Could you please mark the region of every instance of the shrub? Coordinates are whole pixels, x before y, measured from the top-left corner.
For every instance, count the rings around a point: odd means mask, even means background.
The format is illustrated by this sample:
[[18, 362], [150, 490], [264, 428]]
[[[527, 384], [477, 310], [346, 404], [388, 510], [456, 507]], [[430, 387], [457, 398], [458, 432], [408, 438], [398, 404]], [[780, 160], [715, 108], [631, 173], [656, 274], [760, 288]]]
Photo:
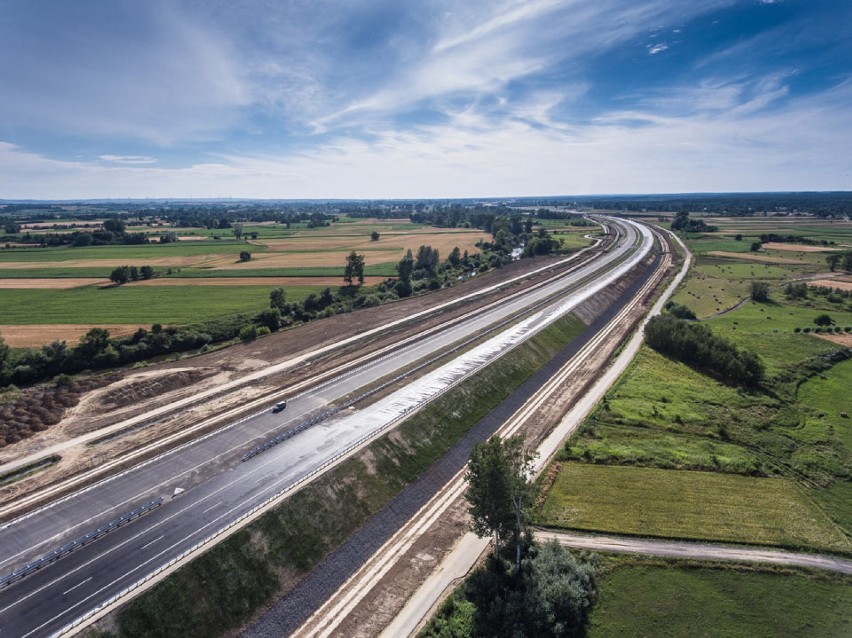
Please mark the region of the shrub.
[[258, 329], [256, 325], [252, 324], [247, 325], [240, 329], [239, 334], [239, 339], [244, 342], [253, 340], [257, 337], [257, 333]]

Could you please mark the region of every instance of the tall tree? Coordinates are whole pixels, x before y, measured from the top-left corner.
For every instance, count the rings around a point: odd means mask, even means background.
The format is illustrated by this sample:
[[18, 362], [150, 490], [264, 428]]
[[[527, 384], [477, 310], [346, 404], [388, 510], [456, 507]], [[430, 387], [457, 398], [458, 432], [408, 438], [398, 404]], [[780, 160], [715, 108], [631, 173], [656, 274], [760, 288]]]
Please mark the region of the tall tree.
[[111, 273], [109, 279], [113, 282], [118, 285], [125, 284], [129, 280], [130, 274], [130, 268], [127, 266], [119, 266], [114, 269]]
[[527, 529], [534, 493], [533, 487], [529, 480], [534, 457], [523, 448], [524, 440], [520, 435], [504, 439], [496, 435], [486, 441], [475, 446], [469, 459], [466, 475], [468, 486], [465, 496], [470, 506], [473, 530], [479, 537], [494, 536], [495, 556], [501, 544], [506, 544], [511, 536], [516, 548], [516, 567], [520, 569], [522, 533]]
[[400, 281], [410, 285], [411, 276], [414, 269], [414, 258], [411, 249], [408, 249], [403, 259], [398, 262], [397, 266], [397, 270]]
[[353, 249], [346, 259], [346, 264], [344, 270], [344, 280], [347, 285], [353, 285], [353, 281], [357, 280], [359, 284], [364, 284], [364, 272], [365, 260], [364, 255], [359, 255]]
[[279, 287], [271, 291], [269, 295], [270, 299], [270, 307], [277, 309], [280, 311], [285, 307], [286, 301], [286, 291], [282, 288]]

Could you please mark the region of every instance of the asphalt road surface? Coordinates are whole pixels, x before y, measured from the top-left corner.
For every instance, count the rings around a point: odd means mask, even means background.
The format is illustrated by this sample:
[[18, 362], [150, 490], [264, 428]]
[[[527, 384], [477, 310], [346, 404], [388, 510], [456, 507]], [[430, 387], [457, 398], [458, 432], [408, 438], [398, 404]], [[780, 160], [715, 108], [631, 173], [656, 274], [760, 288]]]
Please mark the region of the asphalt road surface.
[[[492, 324], [520, 314], [524, 309], [563, 291], [581, 288], [571, 294], [578, 300], [597, 290], [645, 254], [651, 243], [649, 232], [624, 223], [624, 233], [617, 246], [591, 264], [538, 289], [397, 350], [391, 354], [290, 399], [286, 410], [277, 414], [264, 411], [83, 490], [0, 528], [0, 575], [6, 574], [152, 499], [164, 498], [162, 506], [0, 591], [0, 636], [41, 636], [53, 634], [235, 522], [251, 510], [314, 473], [345, 450], [399, 418], [400, 405], [410, 409], [413, 394], [426, 401], [422, 379], [353, 414], [342, 414], [324, 421], [245, 463], [240, 460], [250, 448], [326, 409], [329, 404], [383, 378], [399, 373], [412, 363], [446, 350], [450, 345], [479, 334]], [[547, 314], [546, 308], [537, 314], [543, 327]], [[465, 375], [480, 368], [467, 365]], [[531, 319], [530, 331], [536, 329], [535, 319]]]

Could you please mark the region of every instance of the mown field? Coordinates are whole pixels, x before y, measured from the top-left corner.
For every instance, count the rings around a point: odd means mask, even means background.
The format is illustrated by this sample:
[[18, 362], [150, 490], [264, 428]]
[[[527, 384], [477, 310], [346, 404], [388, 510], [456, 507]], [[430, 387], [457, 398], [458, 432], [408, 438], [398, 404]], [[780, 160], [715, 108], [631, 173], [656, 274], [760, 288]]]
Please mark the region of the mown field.
[[[847, 298], [832, 298], [810, 292], [805, 299], [788, 299], [784, 293], [785, 283], [828, 273], [823, 252], [776, 251], [803, 263], [761, 263], [709, 255], [719, 251], [749, 255], [750, 233], [782, 232], [769, 221], [750, 219], [748, 230], [734, 223], [730, 226], [745, 234], [742, 241], [712, 233], [687, 238], [697, 262], [674, 298], [697, 312], [714, 333], [759, 356], [767, 369], [762, 386], [751, 390], [726, 386], [701, 372], [663, 356], [645, 346], [622, 377], [563, 450], [561, 471], [536, 514], [538, 522], [554, 526], [647, 535], [789, 546], [852, 553], [852, 421], [840, 413], [852, 414], [852, 360], [828, 359], [847, 347], [813, 334], [815, 317], [827, 313], [838, 327], [852, 326], [852, 302]], [[753, 281], [769, 283], [771, 302], [758, 304], [748, 299]], [[807, 220], [796, 227], [817, 240], [828, 225]], [[840, 242], [852, 228], [846, 223], [835, 240]], [[820, 232], [808, 234], [812, 222]]]
[[[263, 310], [269, 305], [268, 292], [273, 287], [285, 287], [289, 301], [298, 301], [327, 286], [342, 286], [346, 255], [353, 250], [365, 256], [365, 276], [374, 278], [365, 285], [396, 275], [396, 265], [408, 249], [426, 245], [439, 249], [441, 259], [445, 259], [454, 247], [474, 254], [478, 240], [491, 238], [486, 232], [474, 229], [441, 229], [414, 224], [405, 219], [393, 220], [350, 219], [344, 217], [329, 226], [310, 228], [306, 223], [282, 224], [244, 224], [240, 241], [230, 229], [214, 229], [131, 226], [128, 231], [156, 234], [168, 231], [177, 233], [181, 241], [163, 244], [90, 246], [84, 247], [16, 247], [0, 249], [0, 278], [11, 282], [7, 287], [0, 285], [0, 334], [9, 334], [17, 325], [36, 324], [41, 325], [178, 324]], [[124, 266], [152, 266], [158, 278], [143, 285], [131, 282], [119, 287], [97, 287], [86, 281], [74, 289], [59, 280], [79, 279], [106, 280], [115, 267]], [[242, 278], [233, 285], [205, 286], [204, 279]], [[573, 247], [589, 243], [578, 235], [569, 233], [564, 237]], [[45, 331], [45, 343], [57, 338], [56, 330]], [[250, 252], [251, 260], [241, 262], [239, 253]], [[325, 278], [314, 285], [303, 278]], [[168, 287], [155, 285], [166, 278], [170, 279]], [[372, 240], [372, 232], [379, 232], [379, 240]], [[267, 284], [264, 279], [274, 277], [276, 282]], [[300, 278], [289, 283], [279, 278]], [[45, 226], [42, 232], [59, 232]], [[249, 286], [245, 278], [257, 278]], [[31, 285], [20, 284], [31, 279]]]
[[666, 637], [700, 636], [710, 638], [799, 638], [805, 636], [828, 638], [842, 638], [852, 635], [852, 583], [848, 577], [831, 577], [811, 572], [788, 571], [784, 572], [726, 566], [701, 569], [700, 564], [618, 559], [615, 567], [600, 580], [599, 602], [591, 613], [588, 638], [619, 638], [623, 636]]
[[[0, 326], [42, 324], [97, 324], [164, 323], [183, 324], [243, 313], [259, 312], [269, 307], [269, 290], [261, 286], [206, 286], [202, 285], [170, 286], [135, 286], [131, 285], [116, 287], [87, 286], [63, 290], [36, 289], [30, 290], [0, 289]], [[309, 294], [321, 291], [321, 286], [287, 287], [287, 298], [292, 301], [301, 300]]]
[[791, 482], [781, 478], [762, 478], [709, 472], [677, 471], [638, 467], [606, 466], [567, 462], [561, 469], [536, 518], [536, 524], [550, 527], [685, 539], [818, 548], [823, 550], [848, 551], [852, 546], [842, 531]]

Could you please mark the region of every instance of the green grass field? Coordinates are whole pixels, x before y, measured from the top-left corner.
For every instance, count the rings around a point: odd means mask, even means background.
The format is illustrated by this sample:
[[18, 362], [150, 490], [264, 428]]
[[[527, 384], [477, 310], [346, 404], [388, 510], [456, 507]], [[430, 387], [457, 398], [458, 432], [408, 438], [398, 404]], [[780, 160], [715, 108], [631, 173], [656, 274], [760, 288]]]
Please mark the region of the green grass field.
[[[846, 299], [836, 304], [814, 294], [795, 303], [787, 300], [780, 286], [805, 273], [824, 272], [824, 253], [804, 254], [812, 261], [801, 265], [771, 265], [705, 256], [709, 250], [731, 250], [735, 245], [748, 243], [706, 235], [689, 240], [698, 255], [696, 265], [674, 299], [705, 316], [730, 307], [749, 294], [752, 280], [770, 283], [772, 302], [760, 304], [751, 302], [706, 321], [712, 331], [759, 355], [768, 368], [764, 387], [750, 392], [722, 385], [705, 375], [644, 347], [634, 362], [559, 457], [573, 468], [572, 499], [582, 493], [594, 493], [597, 503], [549, 498], [549, 520], [583, 528], [701, 538], [709, 537], [733, 539], [738, 532], [744, 542], [775, 543], [850, 551], [852, 522], [852, 421], [839, 416], [842, 411], [850, 412], [846, 388], [852, 387], [852, 360], [821, 370], [816, 364], [841, 346], [793, 329], [814, 328], [813, 318], [826, 311], [839, 326], [852, 325], [852, 307]], [[670, 494], [700, 494], [704, 490], [730, 500], [741, 521], [729, 519], [720, 500], [709, 518], [687, 503], [669, 502]], [[653, 481], [626, 480], [652, 471]], [[756, 487], [746, 496], [740, 494], [750, 480]], [[700, 490], [692, 490], [686, 477], [695, 477]], [[766, 225], [759, 228], [760, 232], [781, 232]], [[630, 482], [627, 492], [611, 487]], [[793, 517], [802, 521], [803, 527], [788, 524]], [[676, 470], [702, 470], [701, 474]]]
[[[261, 286], [208, 286], [198, 285], [167, 287], [138, 287], [128, 286], [100, 288], [89, 286], [64, 290], [30, 290], [0, 289], [0, 324], [22, 325], [33, 324], [132, 324], [165, 323], [182, 324], [242, 313], [258, 312], [269, 307], [269, 290]], [[301, 286], [286, 288], [288, 300], [297, 301], [312, 293], [322, 291], [322, 286]]]
[[120, 245], [77, 247], [17, 248], [0, 250], [0, 263], [17, 262], [57, 262], [75, 260], [121, 259], [132, 265], [143, 265], [145, 259], [182, 257], [215, 254], [231, 254], [238, 255], [241, 251], [264, 252], [266, 247], [253, 245], [241, 241], [207, 241], [179, 242], [164, 244]]
[[852, 359], [836, 364], [832, 369], [817, 377], [813, 377], [798, 387], [798, 401], [802, 408], [803, 417], [802, 438], [806, 437], [811, 441], [819, 442], [836, 435], [848, 449], [852, 449], [852, 419], [841, 416], [841, 413], [852, 414], [852, 396], [849, 391], [852, 387]]
[[537, 524], [552, 527], [611, 532], [636, 535], [796, 547], [808, 546], [828, 550], [851, 551], [852, 545], [841, 530], [792, 483], [784, 479], [751, 477], [707, 472], [677, 471], [646, 468], [564, 463], [535, 519]]
[[845, 638], [852, 634], [852, 581], [848, 578], [829, 578], [809, 573], [793, 572], [783, 573], [733, 568], [698, 569], [693, 565], [670, 563], [644, 565], [637, 561], [624, 560], [600, 580], [599, 601], [591, 613], [588, 638], [648, 637], [657, 638], [692, 636], [711, 638], [800, 638], [806, 636], [825, 638]]
[[[835, 350], [838, 346], [810, 334], [794, 333], [795, 328], [816, 327], [812, 320], [827, 311], [823, 309], [812, 309], [786, 303], [762, 304], [749, 302], [736, 310], [711, 320], [707, 323], [714, 332], [759, 355], [767, 365], [770, 373], [776, 373], [782, 368], [807, 358]], [[852, 311], [838, 309], [827, 312], [841, 326], [852, 325]], [[783, 299], [783, 295], [777, 294], [779, 301]]]

